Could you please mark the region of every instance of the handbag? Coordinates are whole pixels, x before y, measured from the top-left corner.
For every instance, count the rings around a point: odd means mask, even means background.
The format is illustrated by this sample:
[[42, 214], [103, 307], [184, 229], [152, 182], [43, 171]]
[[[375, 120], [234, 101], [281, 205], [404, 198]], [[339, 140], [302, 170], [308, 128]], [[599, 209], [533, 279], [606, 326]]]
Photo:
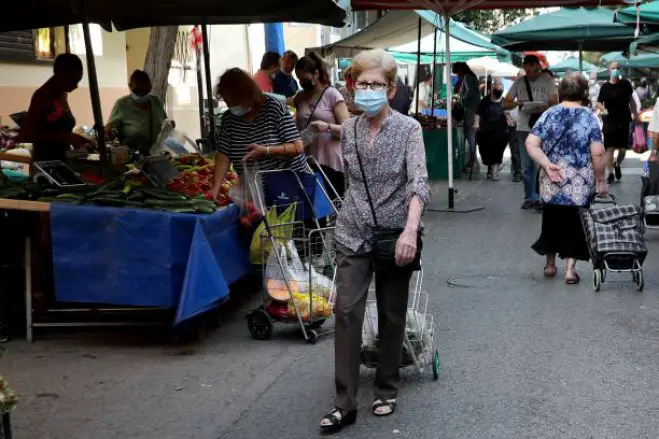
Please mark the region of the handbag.
[[362, 161], [357, 142], [357, 123], [360, 119], [356, 119], [354, 125], [354, 134], [355, 148], [359, 166], [367, 196], [374, 223], [373, 250], [373, 255], [377, 269], [387, 270], [391, 270], [395, 269], [400, 270], [419, 271], [421, 268], [421, 254], [423, 245], [421, 231], [417, 237], [417, 244], [416, 253], [413, 261], [405, 267], [399, 267], [396, 263], [396, 245], [398, 240], [404, 229], [402, 228], [389, 228], [379, 226]]
[[635, 124], [633, 132], [633, 151], [638, 154], [645, 153], [648, 149], [648, 147], [644, 131], [642, 124]]
[[[539, 119], [541, 115], [541, 113], [531, 113], [529, 117], [529, 127], [532, 129], [535, 124]], [[526, 87], [528, 97], [532, 103], [534, 100], [531, 87], [528, 79], [525, 75], [524, 79]]]

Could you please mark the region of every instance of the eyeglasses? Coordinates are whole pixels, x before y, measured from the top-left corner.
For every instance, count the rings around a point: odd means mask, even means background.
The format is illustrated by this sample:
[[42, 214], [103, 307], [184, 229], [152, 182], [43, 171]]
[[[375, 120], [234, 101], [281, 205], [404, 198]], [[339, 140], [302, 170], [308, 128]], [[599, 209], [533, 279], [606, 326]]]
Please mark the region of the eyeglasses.
[[355, 83], [355, 89], [362, 90], [364, 90], [368, 88], [375, 91], [384, 89], [388, 86], [387, 85], [386, 83], [378, 82], [372, 82], [360, 81]]

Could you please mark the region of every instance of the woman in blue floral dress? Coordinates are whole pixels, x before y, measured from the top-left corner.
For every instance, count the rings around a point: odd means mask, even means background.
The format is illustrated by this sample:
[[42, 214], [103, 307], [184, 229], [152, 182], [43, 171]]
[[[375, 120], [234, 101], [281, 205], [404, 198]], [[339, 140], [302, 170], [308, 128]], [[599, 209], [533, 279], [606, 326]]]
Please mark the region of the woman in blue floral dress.
[[567, 284], [577, 284], [580, 280], [575, 268], [577, 260], [589, 260], [589, 253], [579, 214], [579, 208], [588, 207], [596, 193], [602, 196], [609, 192], [604, 178], [605, 166], [602, 133], [597, 119], [585, 105], [588, 100], [588, 84], [581, 74], [566, 74], [559, 86], [560, 104], [551, 108], [542, 115], [525, 142], [527, 151], [540, 168], [538, 182], [540, 195], [544, 204], [541, 236], [532, 247], [537, 253], [546, 257], [545, 277], [553, 277], [557, 274], [556, 255], [567, 260], [565, 278]]

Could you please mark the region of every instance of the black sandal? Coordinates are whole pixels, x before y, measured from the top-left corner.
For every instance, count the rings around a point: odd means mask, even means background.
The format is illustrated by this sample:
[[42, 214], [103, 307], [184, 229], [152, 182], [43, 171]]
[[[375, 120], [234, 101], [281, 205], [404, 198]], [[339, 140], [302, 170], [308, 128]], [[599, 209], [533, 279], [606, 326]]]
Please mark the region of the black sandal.
[[[372, 407], [374, 415], [380, 417], [390, 416], [395, 412], [396, 408], [396, 399], [389, 399], [385, 401], [377, 398], [374, 402]], [[382, 408], [389, 408], [390, 411], [383, 413], [378, 413], [378, 409]]]
[[[321, 432], [325, 434], [331, 434], [339, 432], [343, 427], [354, 424], [356, 422], [357, 414], [357, 410], [349, 411], [345, 411], [336, 407], [335, 409], [321, 419]], [[325, 420], [329, 423], [324, 424]]]

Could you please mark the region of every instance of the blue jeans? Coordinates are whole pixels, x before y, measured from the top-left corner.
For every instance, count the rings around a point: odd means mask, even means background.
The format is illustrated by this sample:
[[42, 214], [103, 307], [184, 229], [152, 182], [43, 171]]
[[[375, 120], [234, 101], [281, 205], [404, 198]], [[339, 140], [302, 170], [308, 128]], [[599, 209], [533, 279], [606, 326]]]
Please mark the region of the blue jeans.
[[525, 197], [525, 201], [539, 201], [539, 195], [536, 188], [536, 182], [537, 166], [529, 155], [525, 146], [526, 139], [530, 132], [521, 131], [517, 131], [517, 136], [522, 165], [522, 174], [524, 186]]

